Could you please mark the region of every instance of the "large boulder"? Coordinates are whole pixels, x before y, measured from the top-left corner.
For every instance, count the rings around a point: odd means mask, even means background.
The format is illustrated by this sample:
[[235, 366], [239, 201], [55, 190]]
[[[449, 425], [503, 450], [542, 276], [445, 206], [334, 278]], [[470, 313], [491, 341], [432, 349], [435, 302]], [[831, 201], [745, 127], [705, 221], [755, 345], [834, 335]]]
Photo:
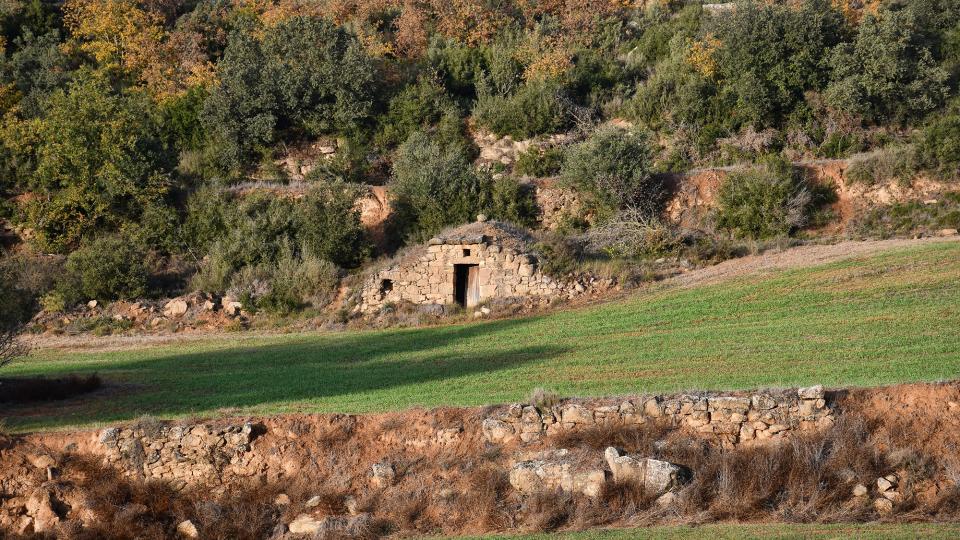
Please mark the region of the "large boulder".
[[647, 495], [652, 496], [658, 496], [676, 487], [681, 483], [684, 471], [681, 467], [665, 461], [626, 455], [613, 447], [606, 448], [604, 455], [616, 483], [633, 482], [642, 485]]
[[164, 316], [171, 318], [183, 316], [188, 311], [189, 305], [184, 299], [176, 298], [171, 300], [165, 304], [163, 312]]
[[512, 487], [523, 493], [536, 493], [560, 490], [567, 492], [578, 492], [590, 497], [598, 497], [606, 481], [606, 474], [602, 468], [585, 463], [567, 450], [555, 450], [541, 453], [532, 459], [515, 462], [508, 475]]

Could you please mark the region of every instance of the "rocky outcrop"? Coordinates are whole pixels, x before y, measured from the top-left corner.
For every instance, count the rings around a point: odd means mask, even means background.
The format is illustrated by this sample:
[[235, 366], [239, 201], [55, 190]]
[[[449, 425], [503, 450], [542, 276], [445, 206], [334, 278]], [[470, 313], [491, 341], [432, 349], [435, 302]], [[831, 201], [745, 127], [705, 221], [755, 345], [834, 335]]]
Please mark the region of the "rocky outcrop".
[[816, 386], [795, 390], [772, 390], [747, 394], [743, 393], [629, 397], [619, 400], [567, 401], [546, 409], [516, 404], [502, 408], [484, 420], [482, 428], [487, 441], [503, 444], [514, 442], [528, 443], [541, 440], [545, 436], [567, 430], [585, 429], [608, 424], [640, 424], [658, 422], [687, 429], [701, 436], [716, 439], [725, 444], [753, 444], [787, 437], [791, 433], [829, 427], [834, 421], [833, 411], [828, 406], [823, 386]]

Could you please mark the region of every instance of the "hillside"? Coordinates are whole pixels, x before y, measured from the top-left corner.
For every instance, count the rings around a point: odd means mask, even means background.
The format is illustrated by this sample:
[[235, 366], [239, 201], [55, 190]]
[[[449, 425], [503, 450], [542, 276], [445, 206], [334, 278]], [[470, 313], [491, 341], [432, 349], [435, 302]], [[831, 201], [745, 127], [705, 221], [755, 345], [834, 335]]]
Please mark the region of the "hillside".
[[231, 336], [163, 345], [114, 350], [44, 350], [8, 368], [11, 375], [97, 373], [106, 381], [105, 388], [90, 397], [43, 406], [13, 408], [6, 414], [9, 427], [22, 430], [132, 419], [146, 413], [161, 417], [219, 414], [225, 407], [235, 412], [266, 414], [295, 411], [350, 412], [398, 410], [414, 406], [470, 406], [521, 399], [539, 386], [567, 395], [596, 395], [703, 388], [722, 389], [813, 384], [868, 385], [953, 378], [960, 367], [955, 351], [960, 347], [955, 306], [960, 297], [960, 242], [937, 242], [806, 268], [763, 272], [699, 287], [655, 289], [620, 301], [536, 317], [419, 329], [248, 337]]

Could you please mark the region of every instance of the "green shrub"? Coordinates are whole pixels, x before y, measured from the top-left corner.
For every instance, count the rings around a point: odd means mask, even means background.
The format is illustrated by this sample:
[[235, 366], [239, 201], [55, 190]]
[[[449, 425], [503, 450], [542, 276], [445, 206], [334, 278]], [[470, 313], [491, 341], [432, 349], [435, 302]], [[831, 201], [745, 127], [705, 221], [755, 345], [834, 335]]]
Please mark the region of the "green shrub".
[[762, 160], [756, 168], [729, 174], [722, 184], [718, 194], [716, 216], [718, 225], [733, 232], [738, 237], [759, 239], [787, 235], [807, 223], [813, 197], [800, 172], [788, 162], [778, 157], [769, 157]]
[[907, 145], [887, 148], [875, 151], [868, 154], [855, 156], [850, 161], [845, 173], [847, 182], [859, 183], [869, 185], [885, 182], [895, 181], [905, 183], [911, 180], [916, 170], [915, 150], [912, 146]]
[[933, 115], [920, 132], [916, 149], [916, 153], [919, 166], [935, 172], [940, 176], [947, 179], [955, 179], [960, 171], [960, 103], [955, 103], [942, 114]]
[[406, 141], [413, 132], [439, 126], [441, 131], [452, 129], [454, 133], [443, 133], [448, 138], [463, 137], [461, 115], [457, 105], [437, 82], [423, 76], [415, 83], [406, 87], [390, 101], [387, 113], [381, 119], [381, 130], [377, 137], [378, 144], [389, 146], [396, 146]]
[[500, 93], [494, 90], [491, 83], [484, 79], [478, 87], [478, 97], [472, 115], [478, 125], [498, 135], [509, 135], [516, 139], [526, 139], [537, 135], [561, 132], [572, 124], [562, 96], [562, 88], [558, 83], [545, 81], [529, 82], [510, 93]]
[[583, 258], [583, 246], [577, 239], [553, 232], [549, 232], [544, 235], [535, 246], [535, 250], [541, 255], [541, 270], [548, 275], [561, 278], [573, 273], [578, 269]]
[[476, 91], [475, 86], [477, 78], [483, 71], [486, 61], [483, 48], [479, 47], [472, 47], [435, 34], [430, 41], [426, 55], [430, 65], [437, 70], [443, 80], [444, 86], [456, 95], [467, 97], [473, 97]]
[[648, 215], [660, 211], [666, 192], [662, 179], [652, 174], [653, 151], [646, 135], [614, 127], [600, 129], [585, 141], [569, 149], [565, 157], [561, 173], [564, 182], [586, 195], [586, 202], [602, 221], [621, 209], [636, 208]]
[[562, 148], [552, 146], [544, 148], [534, 146], [524, 152], [518, 153], [514, 169], [515, 174], [539, 178], [555, 176], [559, 173], [562, 167], [564, 153]]
[[144, 249], [124, 237], [114, 235], [100, 238], [93, 241], [70, 254], [67, 259], [63, 279], [58, 286], [68, 306], [81, 301], [95, 299], [101, 301], [138, 298], [147, 294], [148, 270], [145, 262], [147, 254]]
[[519, 182], [516, 178], [509, 176], [503, 176], [492, 181], [492, 185], [489, 208], [488, 212], [492, 218], [530, 228], [534, 227], [538, 221], [539, 207], [536, 201], [533, 186]]
[[730, 100], [736, 104], [734, 111], [741, 123], [764, 127], [776, 124], [804, 100], [804, 92], [821, 89], [827, 82], [829, 70], [823, 59], [842, 38], [845, 25], [842, 15], [824, 0], [810, 0], [788, 5], [750, 0], [738, 2], [737, 7], [714, 18], [707, 32], [712, 32], [722, 45], [716, 51], [715, 60], [722, 93], [731, 95]]
[[371, 246], [360, 218], [360, 214], [356, 203], [361, 191], [355, 186], [340, 182], [328, 182], [312, 188], [298, 204], [297, 222], [294, 236], [306, 257], [314, 257], [326, 260], [345, 268], [356, 268], [370, 255]]
[[102, 74], [85, 72], [75, 77], [67, 88], [55, 91], [44, 101], [42, 118], [19, 121], [9, 115], [0, 134], [3, 144], [10, 152], [18, 174], [39, 195], [27, 206], [27, 220], [35, 233], [33, 241], [43, 250], [65, 253], [99, 234], [115, 232], [122, 226], [140, 222], [147, 207], [167, 207], [172, 154], [164, 146], [155, 121], [151, 102], [141, 94], [116, 92]]
[[219, 150], [220, 165], [229, 171], [244, 166], [284, 136], [315, 135], [332, 132], [346, 132], [366, 121], [370, 116], [376, 91], [375, 67], [356, 38], [341, 28], [323, 19], [297, 16], [265, 28], [247, 28], [234, 32], [218, 66], [218, 82], [205, 101], [202, 119], [203, 127]]
[[474, 169], [462, 147], [458, 145], [445, 145], [423, 132], [415, 132], [398, 150], [394, 163], [391, 190], [397, 223], [400, 229], [400, 234], [414, 241], [423, 241], [448, 226], [472, 222], [477, 214], [489, 208], [489, 179]]
[[281, 255], [273, 266], [269, 268], [269, 274], [266, 278], [270, 289], [255, 301], [257, 308], [277, 313], [286, 314], [309, 305], [316, 307], [323, 307], [329, 303], [339, 282], [340, 272], [336, 265], [324, 260], [310, 256], [303, 258], [296, 257], [290, 250]]

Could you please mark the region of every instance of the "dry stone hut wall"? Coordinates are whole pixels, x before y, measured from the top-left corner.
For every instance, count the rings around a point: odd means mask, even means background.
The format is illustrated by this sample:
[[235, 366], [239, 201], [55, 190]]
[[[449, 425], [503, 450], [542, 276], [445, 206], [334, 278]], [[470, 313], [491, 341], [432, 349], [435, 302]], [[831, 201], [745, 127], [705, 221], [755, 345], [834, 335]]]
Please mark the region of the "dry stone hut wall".
[[467, 307], [493, 299], [525, 297], [571, 297], [584, 292], [584, 286], [576, 283], [564, 283], [544, 273], [540, 267], [541, 260], [532, 250], [524, 233], [506, 224], [492, 222], [467, 225], [431, 239], [427, 246], [421, 247], [387, 267], [377, 272], [364, 285], [358, 309], [362, 312], [374, 311], [389, 303], [408, 302], [421, 305], [442, 305], [456, 303], [458, 279], [458, 266], [464, 274], [469, 267], [475, 274], [469, 279], [476, 280], [474, 301], [466, 303]]

